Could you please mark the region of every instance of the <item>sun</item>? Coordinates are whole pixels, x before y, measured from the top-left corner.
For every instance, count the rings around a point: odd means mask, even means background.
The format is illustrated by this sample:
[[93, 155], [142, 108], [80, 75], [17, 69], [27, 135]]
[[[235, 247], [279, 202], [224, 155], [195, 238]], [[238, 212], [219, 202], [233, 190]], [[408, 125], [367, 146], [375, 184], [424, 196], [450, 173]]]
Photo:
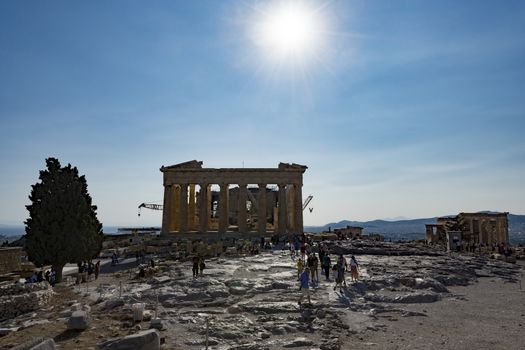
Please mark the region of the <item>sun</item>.
[[259, 12], [259, 16], [254, 22], [254, 33], [253, 38], [255, 44], [265, 56], [279, 63], [306, 63], [318, 54], [322, 43], [324, 29], [325, 25], [320, 10], [303, 1], [284, 1], [271, 3]]

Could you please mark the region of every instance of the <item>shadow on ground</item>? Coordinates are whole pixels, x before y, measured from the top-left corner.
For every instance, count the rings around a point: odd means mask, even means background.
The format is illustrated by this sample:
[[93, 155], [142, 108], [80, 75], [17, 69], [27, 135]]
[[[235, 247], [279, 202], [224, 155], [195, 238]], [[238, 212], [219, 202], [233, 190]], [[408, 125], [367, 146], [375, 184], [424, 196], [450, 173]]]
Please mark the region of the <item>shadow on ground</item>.
[[64, 330], [63, 332], [59, 334], [54, 337], [54, 341], [58, 343], [59, 342], [67, 341], [75, 338], [82, 334], [82, 331], [72, 330]]

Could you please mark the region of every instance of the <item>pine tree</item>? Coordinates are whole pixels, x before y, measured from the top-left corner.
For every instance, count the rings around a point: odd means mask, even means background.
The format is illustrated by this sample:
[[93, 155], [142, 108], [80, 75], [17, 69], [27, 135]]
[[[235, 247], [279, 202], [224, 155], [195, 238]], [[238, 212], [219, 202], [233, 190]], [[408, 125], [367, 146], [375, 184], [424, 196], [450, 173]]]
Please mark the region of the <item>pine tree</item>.
[[98, 220], [96, 214], [97, 207], [92, 205], [92, 200], [87, 190], [87, 184], [85, 176], [79, 176], [77, 168], [69, 164], [65, 167], [61, 167], [59, 160], [55, 158], [46, 159], [47, 170], [40, 171], [39, 182], [33, 185], [29, 198], [32, 204], [25, 207], [29, 212], [29, 218], [25, 221], [26, 229], [26, 250], [30, 260], [37, 266], [51, 264], [57, 273], [57, 282], [62, 281], [62, 269], [66, 263], [76, 263], [95, 258], [101, 251], [103, 242], [102, 225]]

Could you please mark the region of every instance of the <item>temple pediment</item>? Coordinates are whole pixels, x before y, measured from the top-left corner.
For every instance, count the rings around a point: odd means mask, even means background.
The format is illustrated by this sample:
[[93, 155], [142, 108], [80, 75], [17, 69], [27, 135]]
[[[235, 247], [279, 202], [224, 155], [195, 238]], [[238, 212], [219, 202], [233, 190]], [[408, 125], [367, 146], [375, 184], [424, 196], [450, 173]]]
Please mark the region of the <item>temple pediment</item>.
[[278, 168], [281, 170], [301, 170], [304, 172], [308, 167], [306, 166], [294, 163], [286, 163], [280, 162]]
[[190, 161], [168, 166], [162, 166], [160, 170], [162, 171], [172, 169], [201, 169], [202, 167], [203, 161], [192, 160]]

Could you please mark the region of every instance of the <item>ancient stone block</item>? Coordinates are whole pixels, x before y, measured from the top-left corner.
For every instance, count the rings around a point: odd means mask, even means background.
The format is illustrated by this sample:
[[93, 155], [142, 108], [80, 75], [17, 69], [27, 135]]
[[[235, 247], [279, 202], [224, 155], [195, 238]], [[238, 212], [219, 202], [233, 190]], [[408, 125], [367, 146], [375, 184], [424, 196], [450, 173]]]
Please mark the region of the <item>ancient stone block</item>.
[[124, 338], [109, 340], [102, 342], [97, 345], [99, 349], [124, 350], [160, 350], [160, 334], [158, 330], [154, 329], [149, 329], [151, 330], [141, 331], [136, 334], [124, 337]]
[[13, 350], [54, 350], [56, 349], [56, 345], [53, 339], [51, 338], [43, 339], [45, 338], [36, 338], [23, 343], [19, 345], [12, 349]]
[[68, 329], [73, 330], [86, 330], [89, 325], [91, 321], [91, 317], [87, 311], [74, 311], [69, 319], [68, 324]]

